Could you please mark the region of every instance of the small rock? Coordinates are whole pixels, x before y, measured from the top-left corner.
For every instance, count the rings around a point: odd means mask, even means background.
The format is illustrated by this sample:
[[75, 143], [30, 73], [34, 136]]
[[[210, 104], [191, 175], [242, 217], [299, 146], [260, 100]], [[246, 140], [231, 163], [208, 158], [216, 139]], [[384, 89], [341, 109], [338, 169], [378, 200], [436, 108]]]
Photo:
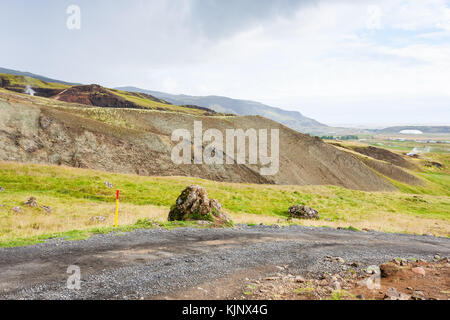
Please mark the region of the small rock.
[[390, 288], [386, 291], [385, 296], [385, 300], [408, 300], [412, 297], [411, 296], [397, 291], [395, 288]]
[[213, 223], [209, 221], [205, 221], [201, 220], [199, 221], [196, 222], [196, 223], [201, 226], [209, 226], [213, 224]]
[[399, 271], [399, 269], [395, 264], [391, 263], [388, 263], [380, 265], [381, 277], [385, 278], [392, 275], [397, 272]]
[[419, 262], [422, 263], [426, 263], [427, 261], [423, 259], [419, 259]]
[[356, 295], [356, 298], [360, 300], [365, 300], [365, 299], [364, 295], [360, 294]]
[[285, 269], [284, 267], [280, 266], [276, 266], [276, 270], [277, 269], [281, 271]]
[[272, 227], [276, 229], [280, 229], [281, 227], [281, 226], [277, 224], [273, 224]]
[[17, 207], [13, 207], [11, 210], [17, 213], [22, 213], [23, 211], [21, 207], [15, 206]]
[[400, 297], [400, 293], [394, 288], [390, 288], [386, 291], [385, 295], [385, 299], [390, 300], [398, 300]]
[[51, 214], [52, 212], [52, 208], [48, 206], [41, 206], [42, 210], [43, 208], [45, 212]]
[[433, 234], [427, 233], [423, 234], [424, 236], [433, 237]]
[[423, 292], [421, 291], [414, 291], [413, 296], [412, 294], [412, 299], [417, 300], [426, 300], [426, 298]]
[[290, 207], [288, 211], [291, 217], [295, 218], [304, 219], [319, 219], [320, 217], [318, 211], [312, 208], [302, 205], [295, 205]]
[[435, 260], [439, 260], [441, 258], [439, 254], [436, 254], [434, 257]]
[[374, 267], [371, 266], [367, 268], [366, 271], [367, 274], [374, 274], [376, 273], [376, 269], [375, 271]]
[[24, 205], [31, 207], [38, 207], [37, 199], [34, 197], [29, 197], [27, 201], [23, 203], [25, 204]]
[[401, 292], [398, 300], [410, 300], [411, 298], [411, 296], [407, 294], [402, 293]]
[[102, 222], [106, 220], [106, 218], [102, 216], [94, 216], [93, 218], [92, 216], [90, 220], [96, 222]]
[[299, 275], [295, 277], [295, 282], [302, 283], [306, 282], [305, 281], [305, 279], [301, 276]]
[[321, 280], [319, 284], [321, 286], [327, 286], [328, 285], [328, 281], [325, 279], [323, 280]]
[[345, 263], [345, 260], [344, 259], [340, 257], [336, 257], [336, 261], [340, 263]]
[[408, 261], [406, 259], [402, 258], [400, 262], [400, 265], [403, 266], [407, 266], [408, 265]]
[[412, 291], [413, 291], [413, 288], [411, 287], [407, 287], [407, 290]]
[[357, 267], [359, 266], [358, 263], [354, 262], [349, 265], [352, 267], [358, 268]]
[[335, 280], [332, 284], [332, 288], [335, 290], [341, 290], [341, 286], [340, 282], [336, 281]]
[[424, 268], [420, 267], [414, 267], [416, 268], [412, 268], [411, 271], [415, 273], [423, 276], [424, 277], [426, 273], [425, 272]]
[[114, 188], [113, 184], [107, 181], [104, 182], [104, 183], [106, 187], [111, 189]]

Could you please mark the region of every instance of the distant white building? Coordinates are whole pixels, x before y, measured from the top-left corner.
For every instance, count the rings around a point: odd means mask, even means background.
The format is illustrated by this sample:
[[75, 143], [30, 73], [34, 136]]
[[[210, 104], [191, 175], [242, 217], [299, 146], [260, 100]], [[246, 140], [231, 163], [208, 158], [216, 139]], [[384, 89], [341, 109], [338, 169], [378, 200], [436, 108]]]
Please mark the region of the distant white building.
[[423, 132], [419, 130], [403, 130], [398, 133], [403, 134], [414, 134], [416, 135], [423, 134]]

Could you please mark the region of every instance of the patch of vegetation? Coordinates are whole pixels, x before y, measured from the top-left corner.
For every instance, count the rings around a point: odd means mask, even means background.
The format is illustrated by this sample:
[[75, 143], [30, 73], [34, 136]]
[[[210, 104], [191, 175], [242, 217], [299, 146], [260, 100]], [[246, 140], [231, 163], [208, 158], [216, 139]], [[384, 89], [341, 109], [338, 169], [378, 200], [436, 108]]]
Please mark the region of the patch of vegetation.
[[112, 226], [91, 228], [86, 230], [73, 230], [65, 232], [46, 234], [36, 236], [16, 238], [14, 239], [4, 241], [0, 241], [0, 248], [25, 246], [37, 244], [53, 239], [63, 239], [69, 241], [85, 240], [96, 234], [107, 234], [114, 233], [120, 236], [126, 235], [123, 232], [129, 232], [138, 229], [151, 229], [158, 226], [162, 228], [169, 229], [184, 227], [196, 227], [196, 224], [187, 222], [153, 222], [148, 219], [139, 219], [135, 224], [122, 226], [116, 228]]
[[46, 82], [35, 78], [16, 75], [4, 74], [0, 74], [0, 82], [8, 83], [7, 88], [14, 88], [21, 87], [26, 88], [26, 86], [30, 86], [32, 88], [36, 89], [40, 88], [45, 89], [61, 89], [61, 90], [71, 87], [68, 85], [57, 83]]
[[[103, 216], [111, 219], [104, 223], [112, 224], [114, 211], [115, 196], [115, 188], [121, 190], [121, 208], [129, 217], [127, 223], [132, 224], [138, 219], [148, 218], [152, 212], [157, 212], [157, 221], [164, 221], [167, 217], [169, 209], [186, 186], [196, 184], [206, 188], [210, 197], [219, 200], [235, 222], [253, 226], [263, 222], [268, 225], [278, 223], [280, 219], [288, 218], [288, 209], [292, 204], [303, 203], [318, 210], [322, 219], [318, 221], [292, 221], [288, 223], [316, 226], [323, 226], [323, 221], [327, 220], [327, 226], [335, 228], [353, 226], [347, 230], [357, 231], [364, 228], [390, 232], [433, 233], [448, 236], [450, 216], [450, 201], [448, 195], [448, 177], [441, 177], [429, 183], [433, 186], [427, 194], [417, 192], [419, 187], [406, 187], [400, 192], [363, 192], [332, 186], [287, 186], [222, 183], [187, 177], [147, 177], [132, 175], [107, 173], [99, 171], [30, 164], [0, 163], [0, 185], [6, 190], [0, 194], [0, 222], [0, 241], [10, 241], [24, 237], [35, 236], [57, 232], [67, 232], [71, 229], [90, 230], [93, 224], [88, 220], [93, 216]], [[11, 211], [11, 207], [20, 206], [30, 196], [36, 197], [38, 202], [53, 207], [53, 214], [47, 215], [42, 211], [24, 207], [24, 212], [18, 219], [18, 214]], [[104, 186], [106, 180], [115, 186], [114, 191]], [[421, 201], [410, 201], [419, 194]], [[434, 177], [440, 176], [433, 173]]]
[[331, 297], [332, 300], [342, 300], [344, 298], [352, 296], [350, 293], [345, 290], [334, 290]]
[[359, 230], [359, 229], [352, 226], [350, 226], [346, 228], [342, 228], [343, 230], [347, 230], [356, 232], [360, 232], [362, 230]]
[[315, 291], [315, 288], [313, 287], [305, 287], [303, 288], [299, 288], [294, 290], [294, 293], [297, 294], [309, 294]]

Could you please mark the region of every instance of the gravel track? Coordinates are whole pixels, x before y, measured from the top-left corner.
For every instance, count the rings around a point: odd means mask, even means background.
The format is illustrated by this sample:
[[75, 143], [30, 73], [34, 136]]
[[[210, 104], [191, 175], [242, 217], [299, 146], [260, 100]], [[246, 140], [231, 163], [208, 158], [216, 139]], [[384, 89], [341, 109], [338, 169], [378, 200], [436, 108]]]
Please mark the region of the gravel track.
[[[279, 229], [268, 226], [238, 226], [232, 229], [211, 229], [181, 228], [169, 231], [160, 229], [138, 230], [127, 233], [115, 233], [94, 236], [84, 241], [51, 240], [42, 244], [26, 247], [0, 249], [0, 299], [139, 299], [164, 295], [188, 289], [209, 281], [226, 277], [238, 272], [265, 267], [286, 266], [291, 274], [322, 274], [326, 272], [339, 272], [350, 263], [357, 262], [361, 270], [368, 265], [380, 264], [397, 257], [432, 259], [435, 254], [450, 256], [450, 239], [427, 236], [418, 236], [341, 230], [292, 226]], [[81, 290], [69, 290], [66, 286], [68, 265], [78, 265], [81, 271]], [[323, 261], [327, 255], [343, 258], [348, 264]]]

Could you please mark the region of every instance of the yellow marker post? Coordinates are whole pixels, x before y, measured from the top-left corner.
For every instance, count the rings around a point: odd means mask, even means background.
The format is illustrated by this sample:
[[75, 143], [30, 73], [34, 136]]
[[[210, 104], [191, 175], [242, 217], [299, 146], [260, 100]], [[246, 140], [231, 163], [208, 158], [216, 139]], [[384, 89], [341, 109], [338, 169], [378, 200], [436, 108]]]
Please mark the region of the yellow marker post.
[[115, 219], [115, 223], [114, 227], [117, 228], [118, 226], [118, 216], [119, 200], [119, 190], [117, 190], [116, 200], [116, 204]]

